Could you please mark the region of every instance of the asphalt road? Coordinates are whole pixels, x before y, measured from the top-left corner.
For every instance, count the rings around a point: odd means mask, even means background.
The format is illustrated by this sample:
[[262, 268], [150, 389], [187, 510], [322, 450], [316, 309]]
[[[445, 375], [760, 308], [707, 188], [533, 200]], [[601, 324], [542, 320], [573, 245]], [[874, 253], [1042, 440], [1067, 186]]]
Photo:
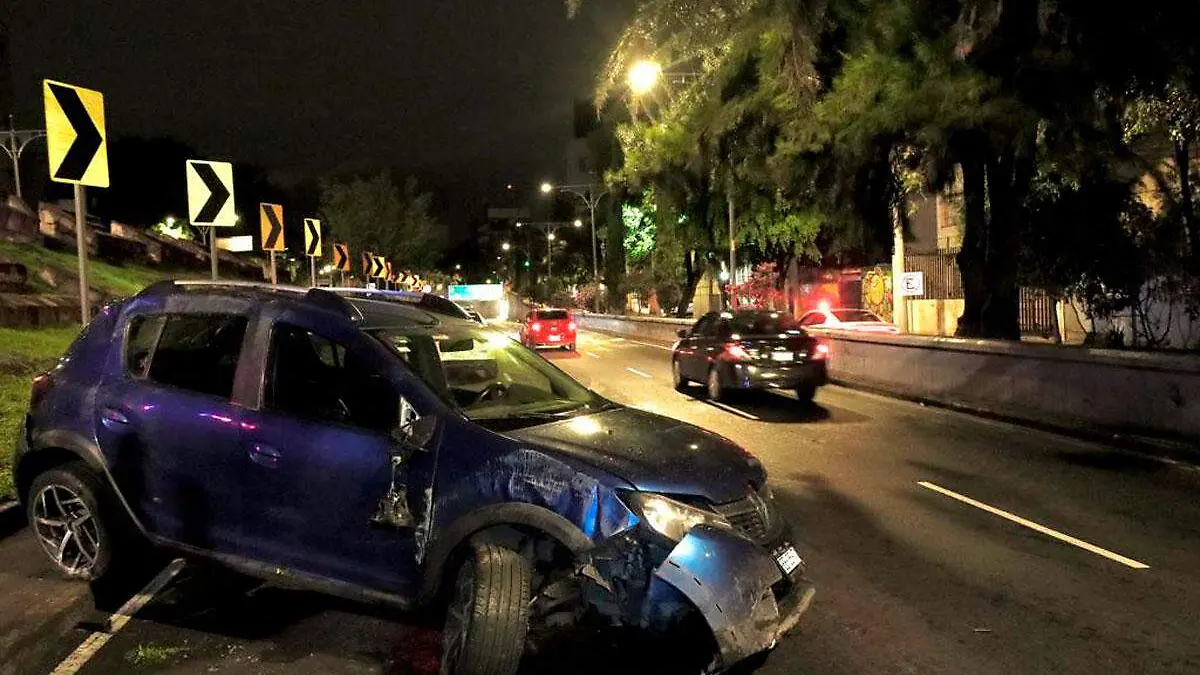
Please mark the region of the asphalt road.
[[[819, 393], [814, 407], [777, 393], [738, 397], [727, 407], [706, 403], [698, 386], [689, 394], [676, 393], [669, 383], [669, 352], [661, 346], [586, 333], [577, 352], [548, 354], [560, 367], [613, 400], [699, 424], [735, 440], [761, 457], [798, 538], [819, 592], [811, 611], [759, 672], [770, 674], [991, 673], [1200, 673], [1200, 470], [1058, 436], [830, 386]], [[263, 587], [247, 579], [190, 564], [84, 664], [79, 673], [435, 673], [439, 634], [405, 617], [303, 593]], [[78, 623], [100, 618], [88, 588], [49, 578], [27, 531], [0, 540], [0, 673], [49, 673], [89, 635]], [[576, 655], [571, 670], [583, 663], [611, 665], [611, 673], [630, 672], [630, 652]], [[129, 590], [106, 591], [109, 612]], [[162, 564], [148, 564], [147, 579]]]

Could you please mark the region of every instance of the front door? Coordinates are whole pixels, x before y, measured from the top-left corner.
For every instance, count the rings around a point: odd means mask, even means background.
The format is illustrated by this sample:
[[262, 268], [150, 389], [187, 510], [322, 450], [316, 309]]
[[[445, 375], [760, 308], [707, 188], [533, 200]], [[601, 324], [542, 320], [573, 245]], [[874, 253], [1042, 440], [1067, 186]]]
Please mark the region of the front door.
[[[355, 331], [306, 322], [306, 317], [284, 316], [272, 326], [260, 409], [244, 411], [244, 442], [251, 461], [246, 470], [258, 484], [261, 510], [247, 525], [252, 557], [316, 575], [405, 595], [411, 593], [416, 576], [415, 529], [377, 521], [380, 503], [392, 484], [393, 442], [389, 433], [398, 425], [401, 405], [398, 390], [384, 374], [388, 371], [385, 352]], [[424, 490], [419, 485], [409, 492], [410, 502], [421, 498]], [[408, 465], [399, 465], [403, 485]]]

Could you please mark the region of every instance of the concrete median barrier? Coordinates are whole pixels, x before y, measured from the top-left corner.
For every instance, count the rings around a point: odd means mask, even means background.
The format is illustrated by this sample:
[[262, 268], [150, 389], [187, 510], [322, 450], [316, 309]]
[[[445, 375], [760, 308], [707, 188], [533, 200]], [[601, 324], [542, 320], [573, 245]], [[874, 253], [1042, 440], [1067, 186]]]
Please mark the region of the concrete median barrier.
[[[819, 331], [831, 344], [830, 376], [836, 382], [900, 397], [934, 403], [1003, 418], [1098, 436], [1133, 436], [1176, 441], [1193, 448], [1200, 443], [1200, 356], [1195, 355], [1098, 350], [1048, 345], [903, 335], [875, 335], [842, 331]], [[665, 342], [676, 340], [675, 331], [691, 325], [691, 320], [585, 315], [579, 318], [583, 328]]]

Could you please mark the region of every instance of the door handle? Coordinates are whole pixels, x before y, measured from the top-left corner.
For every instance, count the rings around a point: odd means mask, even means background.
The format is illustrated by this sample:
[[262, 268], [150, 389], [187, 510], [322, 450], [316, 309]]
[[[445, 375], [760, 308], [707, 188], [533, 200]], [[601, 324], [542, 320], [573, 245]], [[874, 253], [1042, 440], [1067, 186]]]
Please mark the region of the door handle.
[[251, 448], [248, 454], [251, 461], [264, 467], [273, 469], [277, 467], [280, 459], [282, 455], [277, 449], [263, 444], [254, 444]]
[[130, 422], [129, 418], [120, 410], [114, 407], [106, 406], [101, 408], [101, 419], [104, 426], [110, 429], [114, 429], [128, 426]]

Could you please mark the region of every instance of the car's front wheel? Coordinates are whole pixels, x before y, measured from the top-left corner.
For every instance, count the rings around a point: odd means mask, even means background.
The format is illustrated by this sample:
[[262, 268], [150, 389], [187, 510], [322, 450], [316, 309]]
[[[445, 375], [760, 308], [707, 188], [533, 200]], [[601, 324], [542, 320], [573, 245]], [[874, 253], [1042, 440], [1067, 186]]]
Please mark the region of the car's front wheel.
[[93, 581], [103, 576], [109, 571], [113, 559], [115, 539], [114, 524], [102, 508], [103, 485], [97, 477], [80, 464], [67, 464], [44, 472], [35, 478], [28, 494], [28, 520], [44, 553], [60, 574], [68, 578]]
[[443, 639], [443, 654], [441, 671], [443, 675], [512, 675], [516, 671], [523, 653], [529, 621], [532, 569], [530, 562], [518, 553], [494, 544], [472, 545], [457, 574], [454, 596], [448, 606]]

